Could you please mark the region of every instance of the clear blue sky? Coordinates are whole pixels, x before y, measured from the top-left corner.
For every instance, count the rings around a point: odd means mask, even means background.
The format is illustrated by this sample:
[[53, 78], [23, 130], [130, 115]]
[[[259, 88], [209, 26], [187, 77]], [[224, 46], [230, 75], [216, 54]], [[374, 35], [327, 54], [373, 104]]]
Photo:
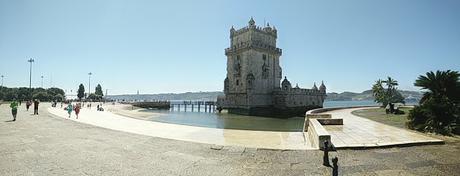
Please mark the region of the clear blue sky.
[[284, 75], [302, 87], [312, 88], [313, 82], [324, 80], [329, 92], [353, 91], [358, 92], [369, 89], [375, 80], [390, 76], [400, 82], [400, 89], [419, 90], [412, 85], [418, 75], [434, 70], [460, 70], [460, 0], [392, 0], [370, 1], [365, 0], [309, 1], [234, 1], [188, 1], [96, 0], [0, 0], [0, 74], [5, 75], [5, 86], [29, 86], [28, 58], [34, 58], [33, 87], [39, 86], [43, 74], [45, 88], [51, 85], [75, 91], [79, 83], [88, 84], [88, 72], [93, 72], [92, 86], [99, 83], [112, 94], [133, 93], [153, 93], [222, 90], [226, 71], [226, 59], [223, 49], [229, 46], [229, 30], [232, 25], [237, 29], [245, 26], [252, 15], [258, 25], [263, 25], [264, 20], [278, 28], [278, 47], [284, 50], [281, 59]]

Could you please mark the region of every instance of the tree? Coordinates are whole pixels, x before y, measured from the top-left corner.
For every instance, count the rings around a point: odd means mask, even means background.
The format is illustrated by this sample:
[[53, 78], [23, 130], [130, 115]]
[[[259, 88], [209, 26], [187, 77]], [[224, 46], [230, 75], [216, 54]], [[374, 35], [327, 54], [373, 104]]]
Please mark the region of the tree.
[[419, 102], [420, 105], [415, 107], [409, 113], [407, 126], [412, 129], [427, 132], [434, 132], [442, 134], [449, 134], [453, 133], [460, 134], [460, 101], [459, 97], [460, 91], [460, 83], [459, 79], [460, 75], [457, 71], [453, 71], [447, 70], [448, 71], [427, 72], [426, 76], [422, 75], [415, 81], [414, 85], [427, 91]]
[[384, 102], [384, 93], [385, 89], [383, 87], [383, 81], [379, 79], [380, 80], [377, 80], [375, 84], [372, 87], [373, 95], [376, 103], [377, 102]]
[[387, 80], [383, 81], [383, 84], [384, 82], [387, 86], [387, 89], [389, 90], [393, 90], [397, 89], [395, 87], [399, 85], [398, 82], [390, 77], [388, 77]]
[[459, 72], [449, 70], [445, 71], [439, 71], [439, 69], [436, 73], [432, 72], [426, 72], [426, 76], [420, 75], [414, 84], [414, 85], [423, 89], [428, 90], [421, 99], [421, 104], [431, 98], [434, 98], [444, 96], [457, 103], [460, 103], [460, 86], [459, 79], [460, 75]]
[[103, 97], [103, 93], [102, 88], [100, 84], [99, 83], [96, 87], [95, 92], [96, 95], [102, 97]]
[[39, 91], [41, 92], [37, 92], [33, 94], [33, 99], [37, 99], [41, 101], [49, 101], [52, 97], [45, 91]]
[[58, 94], [57, 94], [52, 98], [55, 100], [59, 102], [63, 101], [65, 99], [64, 95]]
[[94, 94], [96, 93], [92, 93], [88, 95], [87, 99], [94, 100], [100, 100], [102, 97], [98, 95]]
[[3, 87], [1, 88], [0, 89], [0, 99], [7, 100], [5, 101], [10, 101], [14, 99], [15, 98], [22, 101], [24, 100], [39, 99], [42, 101], [51, 101], [56, 99], [54, 97], [58, 96], [60, 100], [61, 99], [64, 99], [65, 94], [63, 90], [58, 88], [42, 89], [44, 88], [34, 88], [30, 89], [26, 87], [12, 88]]
[[[390, 104], [390, 113], [394, 113], [394, 103], [406, 103], [404, 102], [404, 98], [402, 95], [397, 89], [398, 82], [390, 77], [388, 77], [387, 80], [382, 81], [380, 79], [376, 81], [372, 88], [374, 98], [376, 103], [382, 103], [383, 107], [385, 107]], [[385, 83], [386, 87], [385, 89], [384, 85]]]
[[53, 87], [54, 88], [48, 88], [47, 90], [48, 94], [53, 95], [51, 96], [55, 96], [59, 94], [63, 96], [65, 95], [64, 89], [63, 91], [62, 89]]
[[79, 98], [80, 102], [81, 100], [85, 95], [85, 89], [83, 84], [80, 84], [78, 90], [77, 97]]
[[22, 101], [23, 100], [27, 100], [31, 98], [29, 95], [30, 93], [30, 89], [25, 87], [21, 87], [19, 88], [18, 89], [18, 94], [17, 96], [18, 100]]

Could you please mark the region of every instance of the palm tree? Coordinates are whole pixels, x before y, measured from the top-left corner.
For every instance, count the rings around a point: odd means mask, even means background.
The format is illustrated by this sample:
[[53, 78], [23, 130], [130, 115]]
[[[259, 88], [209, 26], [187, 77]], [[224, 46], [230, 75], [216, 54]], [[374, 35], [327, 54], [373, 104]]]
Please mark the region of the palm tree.
[[439, 98], [444, 96], [448, 98], [453, 101], [458, 103], [460, 99], [460, 84], [459, 79], [460, 75], [459, 72], [450, 70], [444, 71], [439, 71], [439, 70], [435, 73], [431, 71], [426, 73], [426, 76], [420, 75], [414, 84], [414, 85], [418, 87], [423, 87], [421, 88], [429, 91], [425, 93], [420, 102], [421, 104], [428, 100], [428, 99], [436, 97]]
[[[375, 102], [380, 103], [382, 103], [382, 106], [385, 107], [389, 104], [390, 106], [389, 112], [393, 113], [394, 111], [394, 107], [393, 103], [395, 103], [399, 102], [404, 103], [404, 98], [397, 90], [398, 82], [390, 77], [389, 76], [387, 80], [377, 80], [373, 86], [372, 87], [373, 95], [375, 99]], [[383, 84], [385, 83], [387, 88], [384, 88]]]
[[374, 98], [375, 97], [377, 97], [382, 94], [381, 93], [383, 90], [383, 81], [380, 79], [376, 81], [372, 88]]
[[420, 101], [420, 106], [415, 106], [408, 116], [409, 122], [407, 123], [409, 128], [424, 131], [435, 132], [443, 134], [460, 133], [460, 110], [460, 84], [459, 79], [460, 75], [459, 72], [450, 70], [444, 71], [439, 71], [433, 72], [427, 72], [426, 75], [420, 75], [414, 84], [416, 86], [426, 90], [426, 92]]
[[388, 77], [387, 80], [383, 81], [383, 84], [384, 82], [387, 86], [388, 90], [393, 90], [395, 86], [398, 86], [399, 85], [398, 82], [390, 77]]

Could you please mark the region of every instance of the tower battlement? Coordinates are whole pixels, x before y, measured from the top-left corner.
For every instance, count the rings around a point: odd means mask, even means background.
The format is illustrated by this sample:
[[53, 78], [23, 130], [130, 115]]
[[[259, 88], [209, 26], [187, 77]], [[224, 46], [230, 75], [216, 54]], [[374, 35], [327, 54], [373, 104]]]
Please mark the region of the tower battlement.
[[276, 27], [273, 26], [272, 28], [269, 24], [270, 23], [265, 24], [263, 24], [267, 26], [263, 27], [255, 25], [255, 21], [251, 18], [251, 19], [248, 24], [249, 25], [237, 30], [235, 30], [233, 26], [231, 27], [230, 32], [230, 38], [234, 37], [247, 32], [252, 31], [264, 34], [273, 36], [273, 37], [277, 38], [277, 31]]
[[233, 51], [240, 49], [254, 48], [270, 50], [270, 52], [274, 52], [271, 54], [276, 54], [281, 55], [281, 49], [276, 47], [277, 31], [275, 27], [270, 27], [267, 23], [267, 27], [260, 27], [256, 25], [254, 19], [253, 21], [252, 17], [247, 26], [240, 29], [236, 30], [232, 27], [230, 30], [230, 47], [226, 49], [226, 54], [232, 54]]

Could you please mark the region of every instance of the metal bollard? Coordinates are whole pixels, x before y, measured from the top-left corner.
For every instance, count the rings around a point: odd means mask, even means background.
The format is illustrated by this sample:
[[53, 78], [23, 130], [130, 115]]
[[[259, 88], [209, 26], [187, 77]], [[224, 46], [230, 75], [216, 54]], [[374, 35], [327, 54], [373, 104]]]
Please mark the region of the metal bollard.
[[329, 143], [326, 139], [326, 141], [324, 141], [324, 149], [323, 164], [325, 166], [330, 166], [329, 159], [328, 151], [329, 149]]
[[332, 175], [334, 176], [338, 176], [338, 157], [334, 157], [332, 160], [333, 164], [333, 168]]

